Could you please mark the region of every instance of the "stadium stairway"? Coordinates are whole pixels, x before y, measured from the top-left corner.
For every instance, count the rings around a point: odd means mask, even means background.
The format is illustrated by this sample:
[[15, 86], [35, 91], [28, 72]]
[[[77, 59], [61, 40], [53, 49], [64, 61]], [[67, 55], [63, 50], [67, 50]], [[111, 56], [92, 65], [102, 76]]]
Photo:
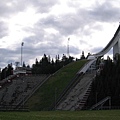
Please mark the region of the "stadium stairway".
[[[86, 72], [81, 76], [83, 77], [78, 77], [79, 80], [76, 81], [79, 81], [66, 96], [65, 96], [63, 101], [56, 105], [56, 109], [59, 110], [69, 110], [73, 111], [77, 110], [81, 110], [84, 106], [90, 93], [91, 89], [92, 83], [96, 74], [96, 70], [91, 68], [92, 65], [95, 69], [95, 61], [94, 59], [92, 63], [91, 61], [87, 64], [80, 70]], [[80, 74], [80, 71], [79, 72]]]
[[58, 105], [56, 109], [59, 110], [69, 110], [73, 111], [76, 110], [80, 109], [79, 110], [83, 108], [85, 103], [86, 103], [86, 101], [89, 95], [92, 81], [94, 77], [95, 73], [88, 73], [86, 74], [85, 74], [78, 84], [74, 87], [66, 97], [63, 102], [62, 102]]
[[89, 84], [87, 89], [83, 97], [78, 104], [76, 108], [76, 110], [80, 110], [84, 109], [84, 107], [88, 98], [91, 91], [92, 85], [92, 80]]

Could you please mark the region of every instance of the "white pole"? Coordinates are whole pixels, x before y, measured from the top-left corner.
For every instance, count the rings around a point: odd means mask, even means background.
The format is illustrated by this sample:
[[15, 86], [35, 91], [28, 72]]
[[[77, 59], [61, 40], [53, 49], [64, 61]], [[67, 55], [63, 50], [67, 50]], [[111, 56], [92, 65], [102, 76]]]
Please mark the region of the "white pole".
[[21, 45], [21, 68], [22, 66], [22, 60], [23, 48], [24, 42], [22, 42]]
[[67, 54], [69, 58], [69, 42], [70, 38], [68, 38], [68, 42], [67, 49]]

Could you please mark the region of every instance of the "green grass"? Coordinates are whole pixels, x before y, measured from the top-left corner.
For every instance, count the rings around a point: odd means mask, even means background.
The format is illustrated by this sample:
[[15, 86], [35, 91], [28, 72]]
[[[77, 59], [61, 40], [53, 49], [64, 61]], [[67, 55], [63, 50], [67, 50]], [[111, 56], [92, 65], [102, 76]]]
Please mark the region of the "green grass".
[[51, 76], [49, 80], [39, 88], [37, 92], [30, 98], [26, 104], [29, 108], [31, 110], [37, 110], [35, 111], [42, 110], [49, 110], [51, 106], [55, 101], [55, 95], [57, 99], [58, 97], [63, 90], [68, 84], [78, 71], [86, 62], [86, 60], [80, 60], [82, 61], [73, 62], [69, 64], [61, 69], [55, 74]]
[[54, 111], [46, 112], [48, 111], [44, 112], [42, 111], [40, 112], [0, 112], [0, 120], [120, 120], [120, 110], [109, 110], [111, 111], [106, 110], [104, 111], [76, 111], [72, 112], [68, 111]]

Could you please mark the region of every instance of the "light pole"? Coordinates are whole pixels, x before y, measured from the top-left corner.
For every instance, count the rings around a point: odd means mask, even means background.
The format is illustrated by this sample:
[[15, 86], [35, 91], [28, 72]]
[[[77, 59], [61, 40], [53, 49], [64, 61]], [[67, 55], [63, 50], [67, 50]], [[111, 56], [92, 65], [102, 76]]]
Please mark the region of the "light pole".
[[69, 42], [70, 38], [68, 38], [67, 49], [67, 54], [69, 58]]
[[22, 66], [22, 60], [23, 48], [24, 42], [22, 42], [21, 45], [21, 68]]

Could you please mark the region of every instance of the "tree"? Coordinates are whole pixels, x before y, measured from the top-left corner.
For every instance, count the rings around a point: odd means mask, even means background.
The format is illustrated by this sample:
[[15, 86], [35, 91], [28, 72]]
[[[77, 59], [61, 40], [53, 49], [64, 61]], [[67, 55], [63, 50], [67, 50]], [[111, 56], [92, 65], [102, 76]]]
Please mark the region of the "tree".
[[74, 58], [70, 56], [68, 59], [63, 53], [63, 55], [62, 60], [59, 60], [59, 55], [56, 55], [56, 59], [54, 63], [53, 57], [51, 60], [50, 55], [48, 56], [45, 54], [44, 54], [41, 60], [38, 62], [37, 57], [35, 62], [36, 63], [32, 65], [32, 73], [35, 74], [51, 74], [63, 67], [63, 66], [69, 64], [67, 63], [73, 62], [73, 60]]
[[7, 76], [14, 74], [13, 73], [13, 69], [12, 64], [8, 64], [7, 70], [6, 73], [7, 71]]
[[38, 65], [38, 61], [36, 57], [36, 59], [35, 64]]
[[25, 61], [24, 63], [23, 61], [23, 66], [21, 67], [26, 67]]
[[27, 68], [30, 68], [30, 65], [28, 63]]
[[95, 96], [94, 98], [96, 91], [98, 95], [97, 96], [98, 101], [102, 100], [103, 99], [108, 96], [111, 96], [111, 102], [112, 100], [111, 105], [114, 106], [119, 106], [120, 108], [120, 93], [119, 95], [120, 89], [120, 73], [119, 75], [120, 71], [120, 55], [117, 55], [116, 61], [114, 63], [108, 56], [108, 59], [106, 60], [104, 60], [104, 64], [103, 68], [100, 73], [100, 75], [96, 75], [96, 77], [94, 81], [92, 86], [92, 90], [87, 102], [86, 106], [91, 106], [95, 104]]
[[88, 53], [87, 58], [86, 56], [86, 60], [91, 54], [92, 53]]
[[7, 77], [8, 77], [8, 76], [13, 74], [13, 69], [12, 64], [8, 64], [8, 66], [3, 69], [2, 68], [1, 76], [1, 80]]
[[84, 52], [83, 50], [82, 53], [80, 60], [81, 59], [85, 59]]
[[15, 62], [15, 66], [18, 67], [20, 63], [21, 62]]

